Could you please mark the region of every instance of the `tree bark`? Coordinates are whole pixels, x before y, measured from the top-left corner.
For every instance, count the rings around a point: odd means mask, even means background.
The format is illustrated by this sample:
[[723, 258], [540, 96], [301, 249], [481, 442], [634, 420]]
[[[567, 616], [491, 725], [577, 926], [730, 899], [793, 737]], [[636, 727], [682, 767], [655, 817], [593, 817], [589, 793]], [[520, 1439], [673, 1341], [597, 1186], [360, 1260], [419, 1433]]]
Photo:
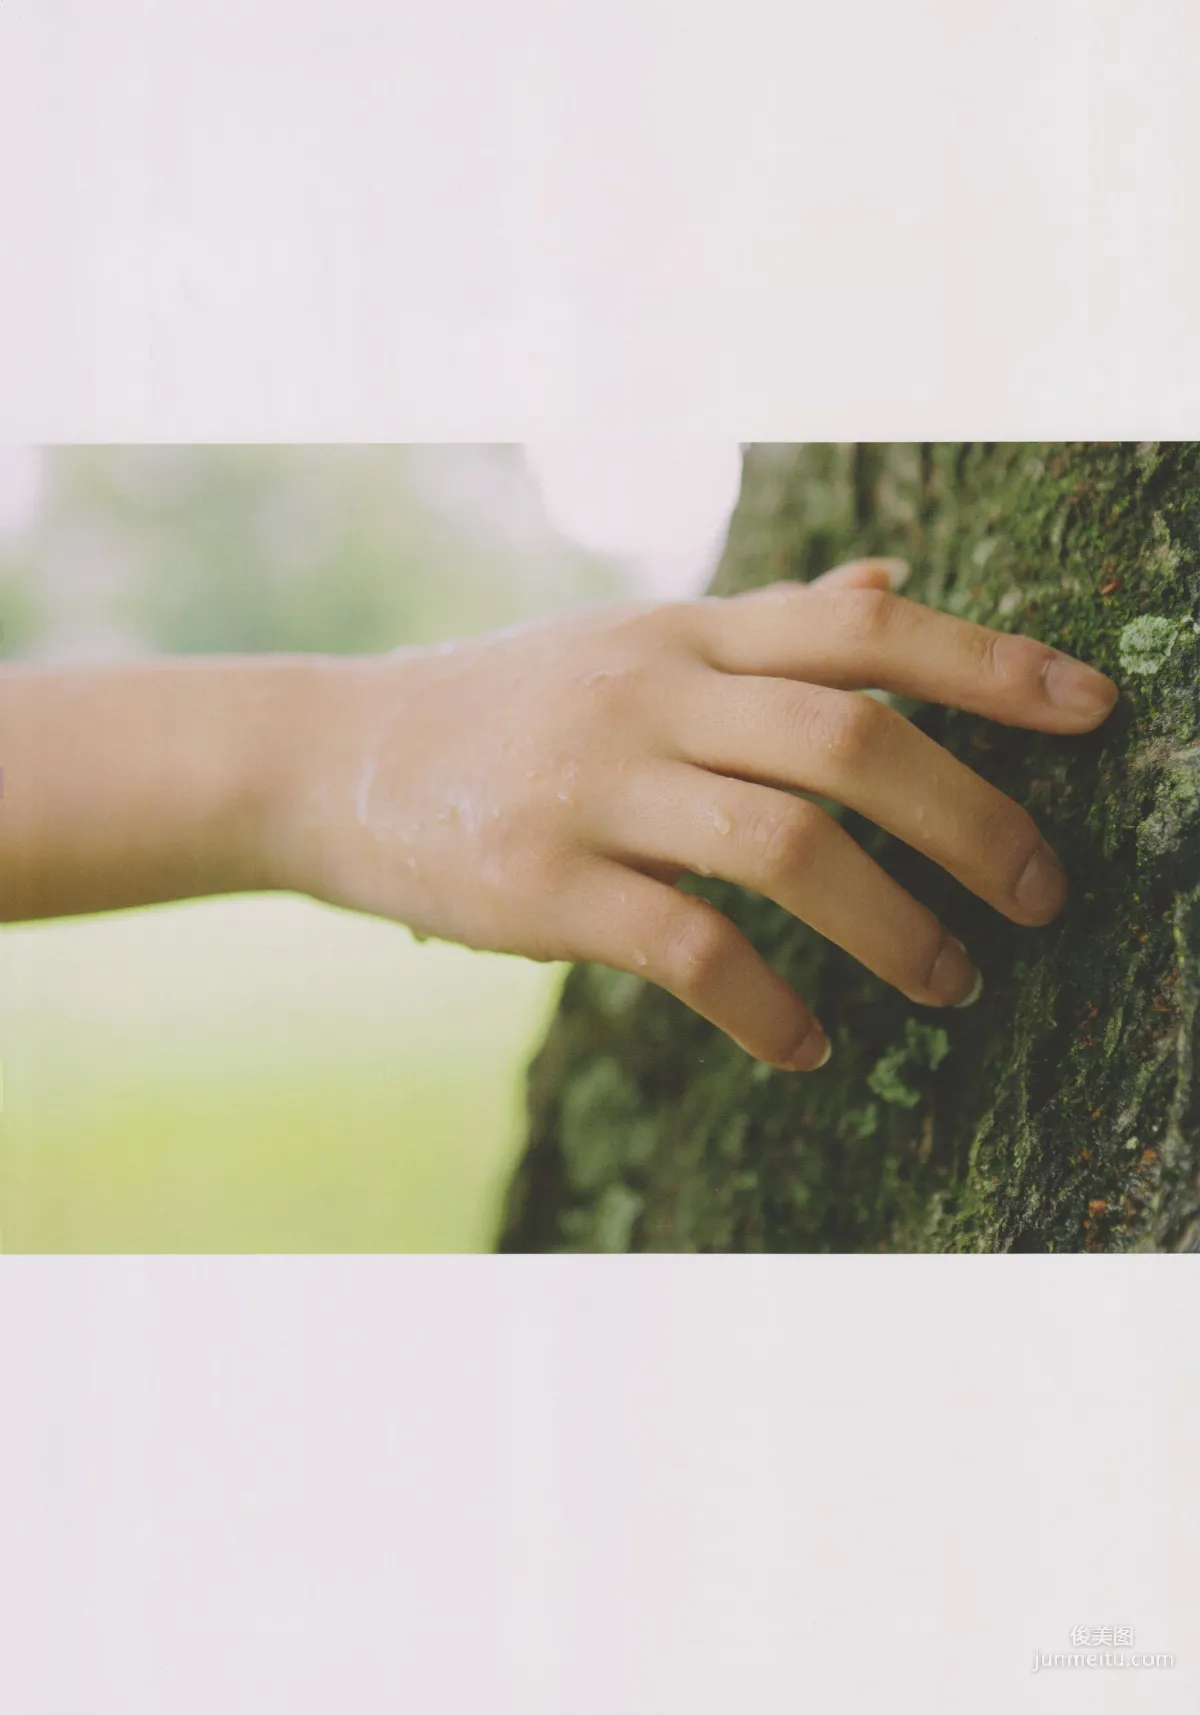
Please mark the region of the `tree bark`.
[[906, 556], [914, 567], [907, 595], [956, 615], [1043, 638], [1112, 674], [1123, 688], [1115, 714], [1095, 735], [1064, 739], [1015, 730], [933, 705], [899, 704], [915, 723], [1032, 812], [1067, 865], [1072, 896], [1060, 920], [1043, 930], [1014, 926], [914, 851], [849, 812], [844, 825], [970, 947], [986, 979], [982, 1000], [963, 1013], [917, 1007], [773, 904], [724, 882], [689, 878], [681, 884], [714, 900], [818, 1011], [834, 1044], [831, 1064], [810, 1076], [771, 1072], [659, 988], [599, 966], [573, 967], [547, 1038], [528, 1070], [529, 1142], [510, 1189], [499, 1243], [503, 1251], [1099, 1251], [1200, 1249], [1200, 1087], [1195, 1072], [1200, 966], [1200, 444], [1027, 444], [751, 446], [713, 591], [725, 594], [786, 578], [804, 579], [866, 552]]

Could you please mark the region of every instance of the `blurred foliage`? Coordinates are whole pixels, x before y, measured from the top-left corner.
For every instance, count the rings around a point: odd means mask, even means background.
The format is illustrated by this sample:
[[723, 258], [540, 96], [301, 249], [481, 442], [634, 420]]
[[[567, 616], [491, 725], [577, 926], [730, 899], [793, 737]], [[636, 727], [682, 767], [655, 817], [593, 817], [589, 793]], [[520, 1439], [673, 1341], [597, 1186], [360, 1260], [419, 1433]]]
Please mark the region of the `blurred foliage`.
[[621, 567], [560, 537], [547, 519], [520, 446], [217, 446], [71, 447], [48, 449], [43, 502], [30, 526], [0, 547], [5, 652], [96, 654], [141, 649], [187, 652], [316, 651], [338, 653], [378, 650], [478, 632], [554, 610], [626, 593]]
[[37, 601], [33, 579], [28, 568], [20, 565], [7, 565], [0, 560], [0, 654], [18, 656], [26, 653], [49, 628], [47, 618]]
[[432, 942], [419, 946], [396, 925], [280, 895], [200, 901], [3, 929], [0, 1018], [5, 1090], [0, 1135], [0, 1248], [9, 1253], [346, 1252], [484, 1251], [492, 1248], [501, 1195], [523, 1132], [523, 1070], [531, 1042], [545, 1030], [563, 969]]
[[[562, 970], [434, 943], [418, 948], [398, 926], [294, 899], [265, 897], [187, 903], [92, 918], [3, 928], [0, 1060], [5, 1086], [0, 1178], [0, 1248], [44, 1252], [483, 1250], [492, 1246], [500, 1199], [522, 1131], [523, 1064], [553, 1002]], [[473, 633], [629, 591], [620, 566], [578, 549], [550, 526], [520, 447], [56, 447], [43, 454], [37, 510], [0, 536], [0, 617], [5, 655], [81, 659], [163, 651], [372, 651]]]

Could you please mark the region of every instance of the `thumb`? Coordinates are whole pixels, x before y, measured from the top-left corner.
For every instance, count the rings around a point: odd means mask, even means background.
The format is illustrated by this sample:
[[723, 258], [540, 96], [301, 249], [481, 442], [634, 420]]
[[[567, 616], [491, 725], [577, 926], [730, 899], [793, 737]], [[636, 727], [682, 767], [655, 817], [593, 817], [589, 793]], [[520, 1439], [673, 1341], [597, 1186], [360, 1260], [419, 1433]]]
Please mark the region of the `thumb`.
[[910, 573], [909, 563], [900, 558], [870, 557], [848, 562], [830, 569], [811, 581], [806, 587], [811, 588], [819, 587], [869, 588], [899, 590], [907, 580]]

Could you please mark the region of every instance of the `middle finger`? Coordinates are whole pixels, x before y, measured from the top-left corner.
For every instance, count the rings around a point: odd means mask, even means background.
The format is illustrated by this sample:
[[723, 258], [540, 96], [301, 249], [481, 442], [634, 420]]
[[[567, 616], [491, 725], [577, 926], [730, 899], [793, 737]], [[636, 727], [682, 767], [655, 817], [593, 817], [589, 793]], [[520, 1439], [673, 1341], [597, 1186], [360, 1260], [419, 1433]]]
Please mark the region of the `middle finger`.
[[1010, 919], [1030, 925], [1048, 922], [1066, 901], [1066, 879], [1056, 858], [1028, 813], [891, 708], [864, 694], [770, 678], [705, 672], [678, 706], [678, 748], [687, 761], [736, 778], [811, 792], [835, 800], [864, 815], [933, 860]]

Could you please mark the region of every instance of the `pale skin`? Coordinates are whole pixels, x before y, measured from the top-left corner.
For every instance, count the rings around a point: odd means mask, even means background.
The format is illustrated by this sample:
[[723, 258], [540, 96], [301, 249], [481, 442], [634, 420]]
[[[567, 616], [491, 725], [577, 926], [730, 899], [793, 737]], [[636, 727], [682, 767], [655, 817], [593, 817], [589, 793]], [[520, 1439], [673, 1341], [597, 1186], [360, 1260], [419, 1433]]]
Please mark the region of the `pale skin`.
[[896, 594], [905, 570], [899, 561], [861, 560], [806, 585], [782, 584], [736, 597], [597, 608], [450, 646], [361, 657], [194, 657], [101, 668], [6, 666], [0, 674], [0, 921], [32, 920], [221, 893], [284, 889], [408, 924], [416, 933], [537, 959], [600, 962], [658, 983], [769, 1065], [810, 1071], [828, 1059], [829, 1041], [810, 1009], [717, 908], [674, 885], [687, 873], [724, 877], [777, 902], [919, 1005], [969, 1005], [982, 983], [966, 949], [805, 793], [846, 804], [923, 852], [1014, 923], [1045, 925], [1065, 904], [1067, 879], [1031, 816], [866, 689], [942, 703], [1016, 727], [1060, 734], [1086, 733], [1108, 717], [1119, 693], [1111, 680], [1045, 644], [949, 618]]

